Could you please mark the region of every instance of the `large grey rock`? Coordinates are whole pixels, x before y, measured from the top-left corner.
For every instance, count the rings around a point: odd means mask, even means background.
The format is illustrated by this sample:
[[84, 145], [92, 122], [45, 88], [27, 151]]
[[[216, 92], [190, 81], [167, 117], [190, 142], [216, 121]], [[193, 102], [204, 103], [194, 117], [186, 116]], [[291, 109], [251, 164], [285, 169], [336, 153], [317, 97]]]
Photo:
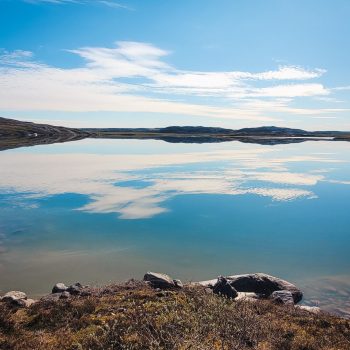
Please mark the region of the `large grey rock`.
[[68, 290], [68, 288], [65, 284], [61, 283], [56, 283], [52, 289], [52, 293], [60, 293], [64, 292]]
[[291, 292], [287, 290], [281, 290], [279, 291], [274, 291], [271, 295], [270, 297], [275, 303], [287, 305], [294, 305], [294, 301], [293, 296]]
[[162, 273], [148, 272], [144, 275], [144, 276], [143, 280], [148, 283], [149, 283], [151, 287], [156, 288], [164, 289], [177, 287], [178, 283], [175, 284], [174, 280], [167, 275]]
[[222, 276], [219, 276], [217, 281], [215, 285], [213, 287], [213, 293], [216, 294], [227, 297], [227, 298], [232, 299], [236, 298], [238, 295], [238, 294], [234, 287], [231, 286], [226, 278]]
[[[260, 294], [266, 298], [270, 296], [274, 291], [282, 290], [286, 290], [291, 292], [293, 296], [294, 303], [301, 301], [303, 295], [300, 289], [293, 284], [289, 282], [276, 277], [272, 276], [262, 273], [256, 273], [254, 274], [248, 274], [228, 276], [226, 277], [230, 284], [232, 286], [239, 292], [250, 292]], [[212, 280], [197, 282], [201, 285], [211, 287], [216, 283], [217, 279]]]
[[9, 291], [11, 292], [7, 292], [2, 298], [1, 301], [8, 302], [13, 302], [19, 300], [25, 300], [27, 299], [27, 295], [23, 292], [19, 291]]

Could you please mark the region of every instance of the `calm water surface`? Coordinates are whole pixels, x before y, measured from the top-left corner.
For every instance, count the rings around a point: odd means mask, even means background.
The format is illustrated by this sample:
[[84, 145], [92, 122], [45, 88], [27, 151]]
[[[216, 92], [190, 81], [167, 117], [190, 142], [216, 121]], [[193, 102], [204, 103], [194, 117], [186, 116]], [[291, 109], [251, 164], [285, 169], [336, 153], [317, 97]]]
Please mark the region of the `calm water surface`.
[[213, 278], [220, 274], [264, 272], [282, 277], [299, 285], [305, 292], [305, 302], [310, 305], [319, 304], [329, 310], [346, 313], [350, 311], [350, 142], [310, 142], [290, 145], [264, 146], [233, 142], [217, 144], [172, 144], [161, 141], [119, 140], [83, 140], [76, 142], [18, 149], [0, 152], [0, 294], [10, 290], [22, 290], [35, 297], [48, 292], [53, 284], [59, 281], [69, 283], [78, 281], [88, 284], [99, 284], [123, 280], [132, 277], [141, 278], [147, 270], [161, 271], [186, 281]]

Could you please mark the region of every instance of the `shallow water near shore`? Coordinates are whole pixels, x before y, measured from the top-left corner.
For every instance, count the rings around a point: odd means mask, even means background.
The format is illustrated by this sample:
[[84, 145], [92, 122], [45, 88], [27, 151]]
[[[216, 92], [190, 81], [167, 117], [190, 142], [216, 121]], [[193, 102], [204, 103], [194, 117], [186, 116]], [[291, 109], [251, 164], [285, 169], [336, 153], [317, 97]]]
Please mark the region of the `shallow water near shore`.
[[10, 290], [22, 290], [35, 297], [48, 293], [55, 282], [94, 284], [122, 281], [131, 277], [141, 278], [147, 270], [164, 272], [184, 281], [210, 279], [220, 274], [227, 275], [254, 272], [263, 272], [283, 278], [297, 284], [305, 293], [305, 304], [319, 306], [342, 315], [350, 315], [350, 217], [349, 213], [350, 193], [350, 144], [345, 142], [312, 141], [298, 144], [267, 146], [231, 142], [212, 144], [174, 144], [152, 140], [100, 140], [88, 139], [69, 143], [30, 147], [0, 152], [0, 294]]

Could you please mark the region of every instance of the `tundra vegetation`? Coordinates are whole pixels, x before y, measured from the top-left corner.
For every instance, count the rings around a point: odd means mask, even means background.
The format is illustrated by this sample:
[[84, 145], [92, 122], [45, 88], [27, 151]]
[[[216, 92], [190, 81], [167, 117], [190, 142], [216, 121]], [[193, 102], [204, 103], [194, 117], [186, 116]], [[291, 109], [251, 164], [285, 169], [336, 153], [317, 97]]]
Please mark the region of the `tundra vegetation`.
[[146, 283], [132, 280], [124, 284], [116, 284], [98, 288], [91, 288], [84, 293], [57, 298], [45, 297], [28, 307], [16, 307], [4, 302], [0, 303], [0, 348], [5, 350], [46, 349], [191, 349], [247, 349], [272, 350], [276, 349], [295, 350], [340, 350], [350, 349], [350, 321], [323, 313], [314, 314], [291, 305], [276, 304], [270, 300], [253, 300], [247, 299], [235, 300], [215, 294], [208, 288], [198, 285], [188, 285], [181, 288], [160, 289], [154, 288]]

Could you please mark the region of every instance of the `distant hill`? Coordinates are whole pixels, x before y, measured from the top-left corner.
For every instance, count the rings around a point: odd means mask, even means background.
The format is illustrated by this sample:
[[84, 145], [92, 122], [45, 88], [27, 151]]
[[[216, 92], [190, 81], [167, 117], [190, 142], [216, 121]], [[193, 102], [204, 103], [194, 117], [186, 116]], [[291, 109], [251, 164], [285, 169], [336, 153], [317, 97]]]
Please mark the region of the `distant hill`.
[[350, 133], [335, 131], [307, 131], [300, 129], [287, 128], [272, 126], [266, 126], [251, 128], [244, 128], [235, 130], [231, 129], [216, 127], [190, 126], [168, 126], [170, 127], [158, 128], [95, 128], [81, 129], [93, 134], [100, 133], [137, 133], [160, 134], [197, 135], [214, 135], [251, 136], [292, 137], [313, 137], [336, 136], [344, 134], [349, 135]]
[[236, 134], [253, 135], [261, 135], [274, 136], [287, 135], [291, 137], [295, 136], [296, 137], [304, 136], [309, 137], [315, 136], [320, 137], [334, 136], [335, 137], [342, 134], [346, 134], [349, 135], [350, 133], [346, 132], [334, 131], [307, 131], [300, 129], [289, 128], [270, 126], [264, 126], [262, 127], [250, 128], [246, 128], [240, 129], [235, 131]]
[[84, 131], [93, 132], [140, 132], [155, 133], [178, 134], [188, 134], [195, 135], [199, 134], [234, 135], [303, 135], [308, 135], [309, 132], [299, 129], [283, 128], [272, 126], [267, 126], [252, 128], [245, 128], [237, 130], [217, 127], [189, 126], [168, 126], [170, 127], [158, 128], [95, 128], [83, 129]]
[[70, 141], [78, 140], [84, 138], [144, 139], [156, 139], [174, 143], [208, 143], [234, 141], [271, 145], [302, 142], [310, 140], [320, 140], [326, 137], [332, 140], [339, 140], [350, 141], [350, 132], [328, 131], [307, 131], [299, 129], [286, 128], [273, 126], [267, 126], [252, 128], [245, 128], [236, 130], [217, 127], [189, 126], [172, 126], [161, 128], [86, 128], [76, 129], [50, 125], [19, 121], [11, 119], [0, 118], [0, 150], [19, 147]]
[[301, 136], [308, 135], [311, 133], [304, 130], [300, 129], [285, 128], [272, 126], [262, 126], [264, 127], [248, 128], [243, 128], [236, 131], [237, 134], [241, 134], [248, 135], [252, 134], [257, 135], [284, 135]]
[[199, 134], [197, 133], [204, 134], [230, 134], [234, 132], [234, 130], [217, 127], [213, 127], [193, 126], [171, 126], [159, 129], [161, 133], [170, 133], [191, 134]]
[[35, 124], [37, 123], [19, 121], [0, 117], [0, 150], [26, 146], [72, 141], [84, 138], [90, 135], [87, 133], [79, 129], [75, 129], [49, 125], [45, 124]]
[[75, 129], [45, 124], [39, 124], [31, 122], [27, 122], [10, 119], [0, 117], [0, 137], [20, 136], [27, 137], [33, 137], [63, 135], [68, 135], [72, 136], [81, 135], [88, 135], [80, 129]]

